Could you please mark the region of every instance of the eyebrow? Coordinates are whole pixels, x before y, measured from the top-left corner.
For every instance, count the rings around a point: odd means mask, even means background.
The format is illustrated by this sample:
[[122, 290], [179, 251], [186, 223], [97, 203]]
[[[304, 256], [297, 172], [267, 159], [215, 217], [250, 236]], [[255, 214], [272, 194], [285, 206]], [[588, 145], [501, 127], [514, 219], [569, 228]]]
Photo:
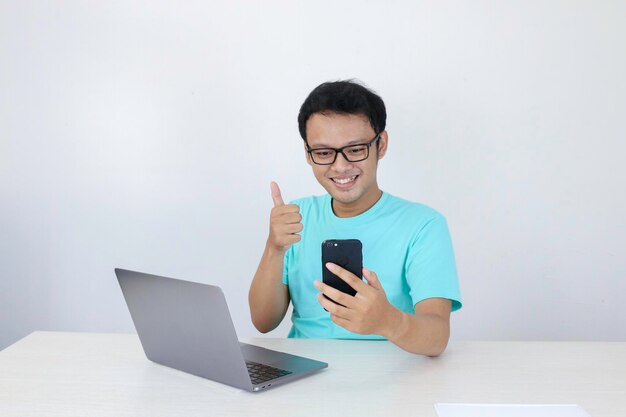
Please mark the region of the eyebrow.
[[323, 144], [310, 145], [311, 149], [327, 148], [330, 149], [337, 149], [355, 144], [357, 144], [366, 143], [366, 139], [355, 139], [342, 146], [338, 148], [333, 148], [332, 146], [322, 143]]

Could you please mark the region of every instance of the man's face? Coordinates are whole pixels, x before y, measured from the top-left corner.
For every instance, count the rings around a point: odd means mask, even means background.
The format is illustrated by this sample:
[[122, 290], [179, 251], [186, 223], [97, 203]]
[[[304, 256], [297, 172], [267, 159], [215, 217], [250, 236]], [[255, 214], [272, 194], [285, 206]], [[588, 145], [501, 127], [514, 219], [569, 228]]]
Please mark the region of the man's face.
[[[307, 153], [307, 161], [312, 167], [315, 176], [318, 181], [335, 200], [334, 208], [344, 208], [359, 213], [368, 209], [380, 198], [380, 191], [377, 184], [376, 176], [378, 159], [383, 157], [387, 148], [387, 134], [384, 130], [380, 135], [380, 139], [371, 145], [368, 158], [358, 162], [349, 162], [341, 154], [337, 154], [335, 162], [330, 165], [316, 165]], [[308, 144], [311, 149], [322, 148], [339, 148], [349, 145], [367, 143], [374, 139], [376, 133], [372, 128], [367, 117], [360, 115], [329, 113], [324, 114], [315, 113], [308, 120], [306, 125], [307, 139]]]

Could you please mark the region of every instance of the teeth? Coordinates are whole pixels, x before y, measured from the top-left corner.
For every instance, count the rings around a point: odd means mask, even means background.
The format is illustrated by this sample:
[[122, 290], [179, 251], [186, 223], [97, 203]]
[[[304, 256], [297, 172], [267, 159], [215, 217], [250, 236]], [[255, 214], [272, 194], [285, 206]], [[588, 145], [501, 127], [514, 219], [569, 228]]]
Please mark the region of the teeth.
[[336, 182], [337, 183], [342, 184], [346, 184], [352, 181], [357, 177], [355, 176], [344, 179], [338, 179], [336, 178], [332, 180]]

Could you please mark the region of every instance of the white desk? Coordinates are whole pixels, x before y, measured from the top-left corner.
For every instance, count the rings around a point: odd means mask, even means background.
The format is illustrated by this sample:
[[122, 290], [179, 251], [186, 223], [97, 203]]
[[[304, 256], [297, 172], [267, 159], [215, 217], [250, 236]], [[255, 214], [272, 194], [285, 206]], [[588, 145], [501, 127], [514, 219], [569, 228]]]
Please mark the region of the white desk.
[[146, 359], [135, 335], [41, 332], [36, 332], [0, 352], [0, 417], [45, 416], [186, 416], [391, 416], [437, 416], [432, 405], [437, 402], [510, 403], [578, 403], [594, 417], [626, 417], [626, 343], [560, 342], [453, 342], [441, 357], [433, 359], [409, 354], [387, 342], [275, 339], [248, 339], [244, 341], [329, 362], [329, 368], [304, 379], [257, 394], [249, 393], [154, 364]]

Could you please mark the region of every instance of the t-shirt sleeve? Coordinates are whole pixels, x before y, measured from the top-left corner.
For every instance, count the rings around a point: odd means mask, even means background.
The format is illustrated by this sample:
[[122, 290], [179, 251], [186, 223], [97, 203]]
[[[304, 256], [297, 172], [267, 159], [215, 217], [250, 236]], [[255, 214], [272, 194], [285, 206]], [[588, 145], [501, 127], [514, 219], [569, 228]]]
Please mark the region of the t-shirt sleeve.
[[413, 306], [424, 299], [433, 298], [444, 298], [452, 300], [452, 311], [460, 309], [462, 305], [453, 248], [446, 220], [443, 216], [438, 215], [426, 223], [419, 231], [409, 248], [406, 267], [406, 276], [410, 290]]

